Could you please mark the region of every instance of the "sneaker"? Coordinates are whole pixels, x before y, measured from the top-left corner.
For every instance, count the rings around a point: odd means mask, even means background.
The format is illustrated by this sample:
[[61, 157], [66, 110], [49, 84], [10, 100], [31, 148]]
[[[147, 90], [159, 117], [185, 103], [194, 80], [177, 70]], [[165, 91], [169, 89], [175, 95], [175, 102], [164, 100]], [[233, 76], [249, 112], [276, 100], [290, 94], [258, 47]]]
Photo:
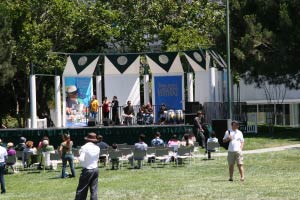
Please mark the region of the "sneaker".
[[233, 179], [231, 178], [230, 177], [228, 181], [231, 181], [232, 183]]

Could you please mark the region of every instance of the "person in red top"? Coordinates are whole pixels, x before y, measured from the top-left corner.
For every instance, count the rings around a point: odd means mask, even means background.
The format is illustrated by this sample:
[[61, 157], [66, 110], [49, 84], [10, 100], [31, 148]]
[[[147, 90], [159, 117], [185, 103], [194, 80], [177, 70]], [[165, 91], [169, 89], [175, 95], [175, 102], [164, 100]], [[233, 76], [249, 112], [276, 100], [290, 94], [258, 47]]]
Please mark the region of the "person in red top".
[[110, 103], [108, 99], [106, 98], [108, 97], [104, 97], [102, 108], [103, 119], [107, 119], [109, 118], [110, 106], [109, 108], [110, 104]]

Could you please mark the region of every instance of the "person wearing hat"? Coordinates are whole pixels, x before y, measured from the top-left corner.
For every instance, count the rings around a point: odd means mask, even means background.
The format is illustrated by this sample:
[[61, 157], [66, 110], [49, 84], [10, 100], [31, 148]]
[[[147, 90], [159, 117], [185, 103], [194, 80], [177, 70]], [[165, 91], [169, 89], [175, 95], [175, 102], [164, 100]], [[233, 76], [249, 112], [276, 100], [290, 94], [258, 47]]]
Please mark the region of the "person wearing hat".
[[204, 131], [203, 126], [202, 128], [202, 124], [204, 117], [204, 115], [202, 111], [198, 111], [197, 114], [197, 115], [194, 119], [194, 133], [200, 141], [199, 143], [202, 148], [205, 148], [206, 146]]
[[72, 110], [75, 110], [76, 108], [77, 103], [78, 105], [78, 94], [77, 87], [74, 85], [70, 85], [70, 87], [69, 85], [67, 89], [66, 106], [67, 107], [66, 110], [67, 114], [70, 115], [72, 114]]
[[243, 160], [243, 156], [242, 152], [244, 145], [244, 140], [242, 132], [238, 129], [240, 124], [236, 121], [232, 121], [231, 126], [233, 127], [232, 128], [226, 131], [223, 140], [224, 144], [225, 143], [229, 142], [228, 150], [228, 154], [227, 158], [229, 167], [229, 181], [233, 181], [234, 165], [236, 162], [240, 175], [240, 180], [244, 182], [244, 173]]
[[0, 140], [0, 180], [1, 190], [1, 194], [2, 194], [6, 193], [5, 182], [4, 176], [5, 170], [5, 165], [7, 158], [8, 154], [7, 156], [7, 150], [3, 147], [1, 146], [2, 142], [1, 138]]
[[90, 199], [93, 200], [97, 200], [98, 198], [98, 178], [99, 172], [98, 165], [98, 161], [100, 153], [100, 148], [95, 144], [98, 142], [97, 135], [94, 133], [89, 133], [84, 139], [86, 140], [86, 144], [82, 146], [78, 153], [80, 153], [79, 160], [82, 167], [83, 168], [80, 176], [79, 181], [76, 192], [75, 200], [85, 200], [87, 197], [88, 190], [90, 187], [90, 194], [91, 192]]

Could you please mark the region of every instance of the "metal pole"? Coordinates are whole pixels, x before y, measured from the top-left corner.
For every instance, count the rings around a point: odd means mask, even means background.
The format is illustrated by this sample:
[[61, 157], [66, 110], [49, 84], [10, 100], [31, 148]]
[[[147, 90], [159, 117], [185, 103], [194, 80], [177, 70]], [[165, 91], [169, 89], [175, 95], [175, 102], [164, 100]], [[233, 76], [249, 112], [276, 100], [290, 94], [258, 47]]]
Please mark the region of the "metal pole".
[[31, 128], [37, 128], [37, 117], [36, 100], [36, 76], [34, 75], [30, 75], [30, 103], [31, 119]]
[[227, 0], [226, 3], [226, 35], [227, 53], [227, 78], [228, 96], [228, 105], [229, 119], [232, 119], [232, 104], [231, 99], [232, 95], [231, 80], [231, 74], [230, 57], [230, 19], [229, 0]]
[[56, 120], [56, 124], [55, 122], [56, 127], [62, 127], [62, 121], [61, 114], [62, 116], [61, 107], [61, 85], [60, 76], [55, 76], [55, 106]]

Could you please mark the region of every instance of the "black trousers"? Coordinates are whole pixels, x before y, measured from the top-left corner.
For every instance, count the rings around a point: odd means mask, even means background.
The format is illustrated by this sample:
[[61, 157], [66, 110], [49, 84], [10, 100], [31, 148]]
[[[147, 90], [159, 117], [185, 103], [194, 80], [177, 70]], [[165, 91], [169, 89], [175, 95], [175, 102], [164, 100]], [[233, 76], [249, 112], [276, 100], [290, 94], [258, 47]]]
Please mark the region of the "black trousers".
[[85, 200], [87, 197], [88, 190], [90, 187], [90, 194], [91, 192], [90, 199], [91, 200], [98, 200], [97, 196], [98, 192], [98, 183], [99, 169], [97, 168], [93, 169], [83, 169], [81, 174], [76, 192], [76, 195], [75, 200]]

